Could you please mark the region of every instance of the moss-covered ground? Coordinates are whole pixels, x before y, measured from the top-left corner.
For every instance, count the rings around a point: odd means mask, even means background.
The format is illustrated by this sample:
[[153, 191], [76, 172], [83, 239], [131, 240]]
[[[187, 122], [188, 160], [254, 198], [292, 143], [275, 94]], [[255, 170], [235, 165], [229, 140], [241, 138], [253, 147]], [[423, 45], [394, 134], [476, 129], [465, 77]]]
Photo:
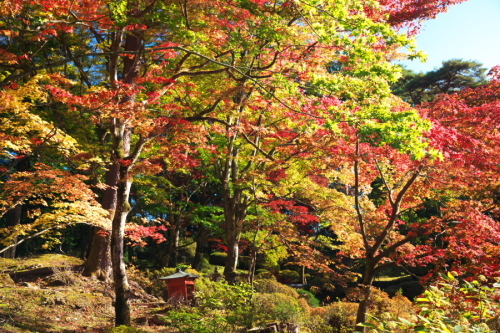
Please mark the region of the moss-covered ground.
[[[5, 333], [36, 332], [40, 333], [101, 332], [110, 332], [113, 326], [114, 310], [112, 303], [113, 291], [110, 286], [96, 279], [83, 276], [73, 268], [83, 263], [78, 258], [56, 254], [46, 254], [22, 259], [0, 259], [0, 332]], [[139, 328], [141, 332], [172, 332], [172, 331], [151, 321], [157, 311], [151, 304], [151, 298], [141, 299], [141, 293], [134, 293], [140, 295], [132, 300], [132, 315], [135, 327]], [[12, 281], [9, 274], [45, 267], [55, 268], [55, 273], [49, 276], [28, 278], [23, 281]]]

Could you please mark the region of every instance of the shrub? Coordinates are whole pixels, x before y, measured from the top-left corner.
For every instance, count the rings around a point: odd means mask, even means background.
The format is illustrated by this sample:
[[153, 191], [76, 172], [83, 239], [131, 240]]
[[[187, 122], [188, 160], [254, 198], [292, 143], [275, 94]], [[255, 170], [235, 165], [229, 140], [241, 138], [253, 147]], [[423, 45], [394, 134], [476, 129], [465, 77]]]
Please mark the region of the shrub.
[[[368, 313], [376, 317], [386, 313], [393, 313], [400, 317], [408, 318], [416, 313], [416, 309], [411, 302], [405, 297], [398, 293], [392, 298], [385, 292], [373, 287], [372, 288], [372, 292], [368, 306]], [[364, 297], [360, 288], [349, 288], [347, 299], [352, 302], [356, 302], [360, 301], [361, 297]]]
[[178, 329], [181, 333], [185, 332], [202, 333], [212, 333], [231, 332], [239, 330], [251, 328], [253, 324], [256, 320], [255, 313], [260, 314], [259, 312], [253, 311], [251, 302], [253, 291], [250, 285], [241, 283], [242, 284], [230, 285], [224, 281], [218, 282], [211, 281], [207, 278], [201, 278], [197, 280], [197, 298], [199, 305], [195, 308], [179, 308], [169, 312], [164, 318], [172, 326]]
[[370, 323], [363, 324], [370, 328], [373, 333], [390, 333], [411, 331], [416, 332], [422, 332], [489, 333], [494, 332], [493, 327], [495, 320], [500, 312], [500, 306], [497, 301], [500, 295], [500, 283], [488, 284], [485, 277], [483, 283], [476, 281], [460, 281], [449, 273], [445, 276], [441, 276], [442, 281], [426, 290], [423, 296], [416, 300], [421, 307], [420, 314], [408, 320], [393, 316], [389, 313], [381, 316], [372, 316]]
[[281, 293], [292, 297], [296, 299], [300, 297], [296, 290], [291, 287], [282, 284], [276, 281], [268, 279], [259, 279], [254, 282], [254, 287], [257, 292], [264, 293]]
[[299, 273], [291, 270], [282, 270], [280, 271], [279, 272], [279, 277], [278, 279], [280, 282], [288, 284], [299, 283], [301, 279], [301, 277]]
[[214, 282], [207, 278], [199, 278], [196, 283], [197, 289], [197, 297], [199, 304], [199, 306], [214, 309], [227, 309], [232, 310], [239, 307], [244, 307], [250, 304], [253, 292], [252, 287], [248, 284], [242, 283], [231, 285], [224, 281]]
[[205, 273], [212, 273], [213, 269], [213, 268], [210, 264], [208, 259], [204, 257], [203, 259], [202, 257], [200, 268], [200, 272]]
[[217, 333], [224, 332], [227, 325], [222, 314], [218, 312], [213, 312], [209, 314], [205, 311], [195, 308], [184, 308], [182, 309], [176, 309], [168, 312], [166, 316], [162, 318], [168, 325], [177, 329], [179, 333]]
[[276, 278], [269, 270], [265, 269], [257, 269], [255, 273], [255, 279], [267, 279], [276, 280]]
[[332, 332], [340, 333], [349, 332], [354, 326], [356, 322], [356, 314], [358, 306], [358, 303], [342, 302], [335, 302], [326, 307], [326, 312], [323, 318], [325, 319], [329, 326], [333, 328]]
[[254, 306], [263, 316], [260, 320], [277, 321], [291, 323], [297, 323], [303, 312], [303, 310], [300, 306], [296, 298], [282, 293], [256, 293], [252, 302]]
[[310, 309], [310, 314], [304, 321], [302, 326], [310, 332], [319, 333], [350, 333], [355, 322], [355, 316], [358, 304], [356, 303], [336, 302], [324, 307], [319, 307]]
[[300, 297], [306, 300], [308, 305], [311, 307], [319, 307], [321, 304], [320, 300], [315, 297], [315, 295], [308, 291], [301, 289], [297, 290], [297, 291]]

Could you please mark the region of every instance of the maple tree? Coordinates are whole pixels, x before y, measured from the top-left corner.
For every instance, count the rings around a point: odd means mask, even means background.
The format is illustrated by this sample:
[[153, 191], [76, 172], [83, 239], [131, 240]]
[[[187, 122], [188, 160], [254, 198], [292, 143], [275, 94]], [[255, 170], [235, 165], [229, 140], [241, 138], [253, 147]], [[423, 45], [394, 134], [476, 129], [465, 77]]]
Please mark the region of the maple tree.
[[[33, 170], [12, 173], [9, 180], [4, 183], [2, 187], [0, 212], [1, 216], [12, 207], [28, 202], [32, 208], [27, 214], [34, 222], [27, 224], [19, 224], [9, 228], [2, 229], [4, 248], [0, 253], [5, 251], [12, 246], [16, 246], [25, 240], [57, 229], [61, 229], [76, 223], [83, 223], [101, 226], [106, 229], [110, 227], [108, 221], [105, 217], [106, 213], [95, 200], [95, 195], [90, 188], [83, 183], [81, 177], [72, 175], [68, 172], [59, 171], [38, 163]], [[57, 244], [57, 238], [52, 239], [52, 244]], [[52, 246], [48, 242], [46, 246]]]
[[[14, 216], [2, 231], [4, 238], [2, 252], [8, 251], [13, 253], [17, 245], [37, 235], [48, 235], [59, 229], [75, 223], [85, 223], [100, 226], [108, 230], [109, 226], [105, 221], [103, 214], [90, 188], [85, 182], [86, 177], [73, 175], [70, 171], [61, 171], [51, 166], [37, 162], [41, 160], [51, 160], [52, 165], [61, 163], [70, 156], [81, 152], [74, 139], [49, 122], [34, 114], [29, 110], [37, 103], [45, 102], [48, 96], [38, 83], [47, 77], [37, 76], [22, 85], [15, 85], [3, 91], [0, 95], [2, 101], [0, 131], [2, 169], [2, 188], [0, 206], [0, 216]], [[32, 223], [21, 224], [22, 207], [28, 203], [31, 207], [26, 213]], [[52, 243], [58, 239], [52, 237]]]
[[[495, 259], [498, 255], [500, 240], [499, 236], [497, 195], [498, 187], [498, 132], [498, 81], [475, 88], [468, 88], [451, 95], [439, 95], [435, 102], [422, 105], [419, 112], [433, 124], [427, 124], [428, 133], [421, 141], [428, 146], [424, 155], [404, 153], [401, 145], [386, 144], [373, 135], [363, 140], [362, 130], [348, 140], [340, 158], [331, 158], [329, 163], [334, 172], [322, 172], [325, 177], [341, 180], [346, 189], [342, 194], [351, 198], [354, 204], [349, 213], [331, 221], [335, 231], [344, 228], [351, 235], [342, 239], [343, 243], [339, 248], [347, 254], [364, 260], [364, 270], [361, 282], [365, 292], [358, 309], [357, 322], [365, 322], [371, 288], [376, 272], [394, 263], [425, 264], [434, 263], [437, 269], [453, 270], [460, 274], [478, 274], [495, 275], [498, 267]], [[430, 216], [419, 215], [418, 211], [424, 213], [426, 204], [432, 201], [441, 202], [442, 207]], [[328, 207], [335, 212], [349, 209], [345, 207]], [[414, 246], [411, 242], [420, 236], [420, 244]]]
[[414, 28], [409, 30], [410, 33], [417, 33], [420, 26], [419, 23], [423, 20], [435, 18], [439, 13], [446, 11], [449, 6], [464, 2], [467, 0], [404, 0], [400, 1], [396, 0], [377, 0], [384, 9], [383, 13], [388, 15], [388, 21], [391, 25], [398, 26], [404, 26]]

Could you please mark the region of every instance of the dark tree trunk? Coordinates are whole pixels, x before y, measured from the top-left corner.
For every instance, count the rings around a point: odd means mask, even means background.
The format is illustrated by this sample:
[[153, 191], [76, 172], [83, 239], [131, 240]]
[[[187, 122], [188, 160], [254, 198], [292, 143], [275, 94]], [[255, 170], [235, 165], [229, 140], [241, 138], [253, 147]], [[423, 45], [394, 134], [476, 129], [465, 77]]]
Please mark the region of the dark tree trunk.
[[[112, 266], [110, 246], [110, 232], [102, 228], [97, 227], [92, 229], [93, 234], [92, 239], [90, 252], [83, 266], [84, 268], [84, 274], [97, 277], [102, 280], [107, 281], [111, 280], [112, 274]], [[106, 174], [106, 185], [108, 186], [104, 192], [102, 200], [102, 207], [109, 211], [109, 218], [113, 221], [117, 204], [117, 189], [119, 177], [119, 165], [116, 163], [110, 165]]]
[[[23, 207], [22, 205], [17, 205], [5, 214], [7, 221], [7, 226], [12, 227], [19, 225], [21, 222]], [[15, 169], [17, 171], [29, 171], [31, 167], [30, 157], [24, 156], [16, 160]], [[12, 247], [6, 250], [3, 254], [4, 258], [15, 258], [17, 245]], [[16, 236], [13, 240], [14, 245], [18, 241]]]
[[85, 275], [94, 276], [104, 281], [110, 281], [112, 274], [112, 266], [110, 250], [110, 236], [109, 231], [101, 228], [95, 228], [90, 252], [83, 266]]
[[202, 227], [199, 227], [198, 235], [197, 236], [196, 241], [196, 245], [195, 254], [192, 262], [192, 266], [194, 270], [200, 271], [202, 267], [203, 257], [204, 251], [204, 247], [206, 240], [207, 233], [207, 229]]
[[[20, 224], [21, 222], [22, 210], [22, 205], [18, 205], [12, 209], [5, 214], [7, 221], [7, 226], [12, 226], [12, 227]], [[6, 250], [3, 254], [4, 258], [15, 258], [16, 252], [16, 246], [12, 246], [12, 247]], [[14, 245], [17, 241], [17, 237], [16, 236], [13, 240]]]
[[[365, 323], [367, 318], [368, 308], [372, 292], [372, 287], [375, 275], [375, 264], [373, 258], [368, 257], [362, 282], [362, 298], [359, 303], [357, 313], [356, 320], [356, 324]], [[355, 330], [361, 332], [365, 332], [364, 327], [356, 325]]]
[[175, 226], [168, 230], [168, 237], [167, 246], [163, 253], [160, 260], [160, 264], [164, 267], [175, 267], [177, 264], [178, 251], [180, 235], [180, 230], [177, 224], [173, 225]]

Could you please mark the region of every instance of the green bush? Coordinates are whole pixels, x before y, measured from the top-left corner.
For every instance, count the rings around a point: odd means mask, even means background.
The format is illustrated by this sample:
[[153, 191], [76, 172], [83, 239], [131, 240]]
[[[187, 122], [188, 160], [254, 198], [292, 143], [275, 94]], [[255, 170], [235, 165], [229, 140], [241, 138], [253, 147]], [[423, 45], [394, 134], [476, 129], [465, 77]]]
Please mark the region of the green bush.
[[299, 273], [295, 271], [289, 270], [280, 270], [278, 274], [278, 280], [283, 283], [290, 284], [298, 283], [301, 281], [301, 277]]
[[500, 312], [500, 305], [497, 300], [500, 296], [500, 283], [489, 284], [485, 276], [479, 276], [477, 280], [471, 282], [458, 280], [449, 272], [446, 276], [442, 275], [441, 280], [437, 285], [431, 286], [424, 292], [423, 297], [417, 298], [416, 302], [422, 307], [420, 313], [409, 320], [394, 316], [391, 312], [378, 316], [370, 316], [371, 320], [363, 326], [371, 328], [371, 332], [377, 333], [414, 332], [432, 332], [445, 333], [449, 332], [460, 333], [495, 333], [494, 327], [489, 327], [488, 324], [493, 325]]
[[211, 273], [213, 272], [213, 268], [210, 264], [208, 259], [204, 257], [201, 262], [200, 268], [200, 272], [205, 273]]
[[269, 270], [265, 269], [257, 269], [255, 273], [255, 279], [267, 279], [276, 280], [276, 278]]
[[184, 308], [182, 309], [177, 309], [169, 311], [167, 315], [163, 319], [167, 325], [176, 328], [179, 333], [219, 333], [224, 332], [227, 325], [222, 313], [216, 312], [208, 313], [196, 308]]
[[305, 299], [310, 307], [319, 307], [321, 304], [320, 300], [315, 297], [315, 295], [308, 291], [301, 289], [300, 289], [296, 291], [298, 292], [298, 293], [301, 298]]
[[291, 323], [297, 323], [299, 320], [303, 311], [298, 302], [297, 299], [291, 296], [280, 293], [256, 293], [252, 302], [255, 308], [264, 316], [261, 320], [276, 321]]
[[234, 332], [239, 330], [251, 328], [253, 324], [257, 320], [254, 316], [253, 306], [251, 301], [253, 293], [251, 286], [243, 283], [234, 285], [230, 285], [224, 281], [218, 282], [214, 282], [207, 278], [201, 278], [197, 280], [197, 295], [198, 307], [194, 308], [181, 308], [168, 312], [163, 319], [182, 333], [192, 332], [195, 333], [211, 333]]
[[268, 279], [260, 279], [254, 281], [254, 287], [257, 292], [264, 293], [281, 293], [292, 297], [296, 299], [300, 297], [296, 290], [291, 287], [282, 284], [276, 281]]

